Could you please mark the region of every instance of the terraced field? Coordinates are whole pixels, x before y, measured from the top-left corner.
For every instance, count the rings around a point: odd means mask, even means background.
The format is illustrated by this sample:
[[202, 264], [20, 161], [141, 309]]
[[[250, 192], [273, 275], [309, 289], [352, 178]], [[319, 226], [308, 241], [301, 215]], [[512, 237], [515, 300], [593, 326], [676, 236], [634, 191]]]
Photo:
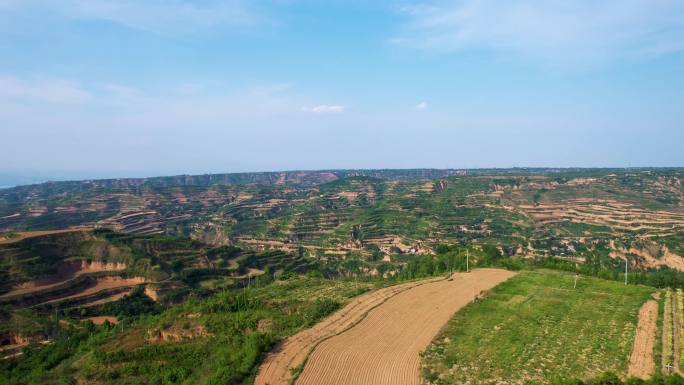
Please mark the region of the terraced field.
[[[66, 317], [70, 324], [95, 317], [115, 317], [121, 309], [138, 308], [148, 300], [169, 305], [197, 295], [207, 296], [222, 291], [246, 286], [267, 270], [272, 279], [276, 274], [296, 274], [318, 269], [317, 262], [298, 255], [277, 251], [261, 252], [244, 250], [234, 247], [213, 247], [188, 239], [149, 235], [130, 235], [101, 230], [71, 230], [53, 232], [24, 234], [0, 245], [0, 339], [13, 346], [20, 340], [24, 347], [30, 342], [46, 342], [57, 328], [50, 326], [57, 316]], [[14, 350], [3, 349], [3, 356], [16, 354]]]
[[[367, 262], [379, 249], [380, 257], [429, 253], [440, 243], [497, 244], [507, 255], [538, 256], [558, 255], [583, 259], [609, 241], [608, 252], [615, 259], [629, 259], [635, 268], [667, 266], [684, 271], [684, 202], [683, 171], [678, 169], [598, 170], [516, 169], [512, 170], [358, 170], [214, 175], [51, 183], [0, 190], [0, 231], [9, 233], [27, 230], [58, 230], [76, 226], [106, 228], [125, 233], [188, 236], [214, 246], [233, 245], [256, 250], [304, 251], [326, 263], [341, 263], [350, 256]], [[373, 271], [377, 264], [366, 263], [366, 271]]]

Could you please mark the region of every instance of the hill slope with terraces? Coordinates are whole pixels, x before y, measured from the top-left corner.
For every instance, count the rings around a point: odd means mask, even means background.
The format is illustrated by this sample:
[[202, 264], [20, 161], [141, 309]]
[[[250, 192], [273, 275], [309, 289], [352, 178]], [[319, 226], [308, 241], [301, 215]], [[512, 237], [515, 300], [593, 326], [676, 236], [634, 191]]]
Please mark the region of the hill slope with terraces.
[[[621, 281], [627, 260], [631, 286], [680, 287], [684, 281], [684, 169], [602, 170], [514, 169], [510, 170], [395, 170], [296, 172], [51, 183], [0, 190], [0, 379], [12, 384], [69, 382], [84, 383], [251, 383], [263, 356], [285, 338], [306, 329], [368, 290], [370, 298], [425, 277], [443, 276], [470, 268], [495, 266], [518, 270], [544, 268], [565, 269], [566, 287], [577, 274]], [[284, 374], [302, 367], [282, 367]], [[212, 357], [199, 365], [196, 357]], [[303, 360], [309, 349], [298, 350]]]
[[368, 260], [382, 260], [395, 256], [430, 253], [440, 243], [494, 244], [506, 255], [540, 256], [555, 255], [581, 259], [596, 253], [632, 260], [635, 266], [647, 267], [668, 266], [684, 270], [680, 256], [684, 255], [684, 171], [677, 169], [608, 170], [602, 169], [419, 170], [342, 170], [188, 176], [72, 182], [57, 182], [0, 190], [0, 231], [55, 230], [81, 226], [110, 229], [129, 234], [161, 234], [190, 237], [211, 245], [237, 245], [248, 249], [306, 253], [323, 261], [338, 261], [350, 256]]

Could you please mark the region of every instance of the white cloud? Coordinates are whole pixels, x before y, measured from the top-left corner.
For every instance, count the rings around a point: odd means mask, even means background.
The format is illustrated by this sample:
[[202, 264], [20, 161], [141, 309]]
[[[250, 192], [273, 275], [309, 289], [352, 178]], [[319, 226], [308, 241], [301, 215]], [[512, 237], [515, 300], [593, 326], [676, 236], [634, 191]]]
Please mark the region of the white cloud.
[[423, 101], [419, 103], [414, 107], [419, 110], [423, 110], [427, 109], [428, 106], [427, 102]]
[[[67, 132], [89, 132], [109, 128], [124, 130], [161, 131], [172, 129], [181, 132], [188, 130], [208, 130], [268, 126], [280, 124], [284, 121], [295, 121], [302, 118], [300, 105], [313, 105], [309, 99], [288, 83], [276, 83], [236, 89], [228, 88], [218, 80], [201, 83], [179, 83], [160, 90], [152, 90], [119, 84], [88, 83], [82, 84], [68, 79], [12, 77], [0, 75], [0, 119], [5, 127], [15, 130], [52, 130], [59, 126]], [[341, 114], [345, 107], [337, 105], [316, 105], [306, 111], [316, 114]]]
[[306, 112], [311, 112], [317, 114], [340, 114], [344, 112], [345, 108], [340, 105], [327, 105], [318, 105], [314, 107], [308, 108], [310, 107], [303, 107], [302, 110]]
[[228, 26], [240, 26], [260, 24], [266, 21], [266, 17], [256, 12], [242, 0], [223, 1], [215, 0], [198, 1], [176, 0], [67, 0], [60, 1], [46, 0], [0, 0], [0, 10], [18, 12], [23, 11], [29, 14], [47, 13], [52, 18], [60, 18], [70, 20], [91, 20], [106, 21], [132, 28], [165, 35], [201, 33]]
[[598, 1], [522, 0], [463, 0], [454, 2], [437, 1], [402, 8], [401, 12], [408, 17], [408, 22], [400, 35], [395, 37], [395, 42], [421, 48], [442, 51], [484, 50], [517, 55], [546, 63], [563, 64], [600, 63], [622, 58], [637, 58], [684, 50], [684, 3], [680, 0], [608, 0]]

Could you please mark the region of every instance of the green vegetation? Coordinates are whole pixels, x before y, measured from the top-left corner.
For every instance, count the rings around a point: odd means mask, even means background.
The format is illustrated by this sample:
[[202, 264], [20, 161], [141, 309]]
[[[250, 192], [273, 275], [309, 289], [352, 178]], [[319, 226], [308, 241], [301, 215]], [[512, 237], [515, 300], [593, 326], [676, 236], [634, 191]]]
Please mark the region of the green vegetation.
[[674, 339], [673, 320], [672, 315], [672, 292], [668, 289], [665, 294], [663, 325], [663, 334], [664, 336], [662, 353], [663, 367], [667, 367], [669, 365], [674, 365], [674, 353], [673, 349]]
[[[214, 245], [233, 242], [244, 248], [253, 247], [261, 241], [273, 241], [289, 247], [310, 246], [306, 252], [322, 257], [327, 250], [342, 250], [358, 254], [362, 260], [372, 255], [364, 250], [367, 244], [382, 244], [381, 238], [396, 237], [407, 245], [433, 247], [437, 244], [492, 243], [519, 253], [546, 256], [557, 255], [583, 257], [600, 242], [614, 240], [629, 246], [640, 235], [650, 234], [649, 240], [676, 253], [684, 253], [683, 171], [679, 169], [566, 169], [513, 169], [507, 170], [347, 170], [305, 172], [232, 174], [58, 183], [24, 186], [0, 191], [0, 231], [54, 229], [77, 225], [113, 226], [127, 233], [157, 232], [197, 239]], [[646, 261], [635, 259], [640, 266]]]
[[[587, 170], [515, 169], [507, 170], [341, 170], [313, 172], [253, 173], [51, 183], [0, 190], [0, 295], [30, 281], [57, 282], [57, 287], [0, 298], [0, 329], [4, 340], [14, 335], [54, 341], [47, 345], [30, 344], [22, 358], [0, 362], [0, 383], [169, 383], [248, 383], [262, 354], [281, 338], [311, 324], [343, 305], [350, 297], [378, 285], [466, 270], [466, 255], [471, 268], [495, 266], [525, 272], [494, 291], [492, 296], [460, 312], [441, 340], [428, 352], [427, 377], [435, 381], [462, 380], [465, 367], [479, 383], [503, 379], [548, 381], [575, 377], [590, 378], [606, 370], [622, 374], [637, 306], [652, 290], [634, 284], [660, 288], [684, 288], [684, 273], [675, 269], [678, 255], [684, 254], [684, 169]], [[155, 301], [139, 286], [121, 300], [101, 302], [132, 287], [103, 290], [82, 299], [76, 296], [106, 276], [144, 277]], [[674, 341], [660, 338], [673, 335], [671, 310], [664, 328], [659, 323], [656, 362], [672, 362]], [[111, 228], [51, 235], [12, 241], [16, 231], [66, 228], [79, 225]], [[82, 261], [123, 264], [125, 270], [73, 273]], [[96, 316], [117, 316], [120, 324], [97, 327], [82, 320]], [[661, 310], [682, 307], [681, 291], [660, 300]], [[629, 287], [615, 282], [624, 280], [625, 259], [629, 266]], [[577, 289], [568, 286], [576, 273], [581, 274]], [[613, 383], [610, 375], [586, 383]], [[458, 331], [452, 326], [463, 321], [470, 328]], [[529, 272], [547, 268], [566, 273]], [[449, 373], [455, 362], [464, 364]]]
[[[176, 293], [184, 286], [186, 292], [193, 291], [199, 294], [211, 294], [202, 289], [202, 281], [219, 277], [233, 277], [237, 283], [252, 269], [267, 270], [271, 273], [302, 272], [313, 270], [322, 270], [318, 262], [299, 255], [276, 251], [258, 252], [231, 246], [212, 247], [199, 241], [186, 238], [161, 235], [135, 235], [118, 233], [107, 230], [94, 230], [50, 235], [25, 239], [14, 243], [0, 245], [0, 279], [0, 294], [9, 291], [11, 287], [32, 280], [61, 277], [65, 283], [59, 287], [65, 291], [73, 291], [88, 283], [88, 277], [107, 275], [121, 275], [131, 277], [144, 277], [153, 282], [162, 281], [175, 282]], [[124, 264], [124, 271], [91, 273], [74, 278], [73, 272], [79, 270], [80, 261]], [[48, 300], [40, 293], [22, 298], [23, 304], [34, 304]]]
[[614, 373], [608, 372], [589, 380], [569, 379], [561, 379], [554, 381], [554, 385], [684, 385], [684, 378], [677, 374], [668, 375], [656, 374], [651, 378], [647, 380], [643, 380], [638, 378], [634, 378], [622, 379]]
[[170, 308], [157, 315], [127, 316], [126, 310], [118, 313], [123, 317], [119, 325], [96, 327], [89, 323], [64, 329], [60, 335], [55, 335], [52, 343], [44, 347], [28, 346], [21, 360], [0, 361], [0, 384], [55, 384], [79, 382], [93, 384], [236, 384], [249, 383], [262, 356], [280, 339], [304, 327], [310, 326], [340, 306], [350, 298], [370, 288], [368, 284], [302, 277], [293, 278], [262, 284], [256, 283], [251, 287], [240, 290], [222, 292], [204, 300], [193, 300]]
[[549, 383], [554, 379], [591, 378], [605, 371], [626, 372], [637, 320], [638, 310], [642, 303], [650, 297], [655, 289], [638, 286], [628, 286], [593, 278], [581, 277], [574, 288], [574, 275], [547, 271], [525, 271], [494, 289], [482, 300], [463, 309], [456, 314], [442, 333], [423, 355], [424, 378], [435, 384], [467, 383], [480, 384], [503, 382], [530, 382]]

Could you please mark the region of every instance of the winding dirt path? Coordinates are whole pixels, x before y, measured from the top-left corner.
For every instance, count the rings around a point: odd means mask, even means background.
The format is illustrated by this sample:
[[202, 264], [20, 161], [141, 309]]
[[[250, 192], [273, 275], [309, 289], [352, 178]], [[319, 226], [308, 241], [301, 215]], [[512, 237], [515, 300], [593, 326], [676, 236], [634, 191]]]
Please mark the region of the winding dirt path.
[[[435, 279], [409, 283], [379, 290], [358, 298], [341, 310], [319, 324], [292, 337], [268, 356], [255, 381], [255, 385], [287, 385], [291, 378], [290, 369], [307, 362], [296, 384], [326, 385], [330, 384], [359, 385], [389, 384], [394, 385], [419, 384], [419, 355], [456, 311], [472, 300], [474, 296], [513, 276], [516, 273], [495, 269], [480, 269], [469, 273], [456, 273], [451, 280]], [[314, 348], [308, 360], [305, 359]]]
[[658, 312], [658, 303], [654, 300], [649, 300], [640, 308], [638, 324], [632, 351], [629, 363], [628, 375], [644, 379], [648, 379], [654, 372], [655, 368], [653, 356], [654, 346], [656, 335]]

